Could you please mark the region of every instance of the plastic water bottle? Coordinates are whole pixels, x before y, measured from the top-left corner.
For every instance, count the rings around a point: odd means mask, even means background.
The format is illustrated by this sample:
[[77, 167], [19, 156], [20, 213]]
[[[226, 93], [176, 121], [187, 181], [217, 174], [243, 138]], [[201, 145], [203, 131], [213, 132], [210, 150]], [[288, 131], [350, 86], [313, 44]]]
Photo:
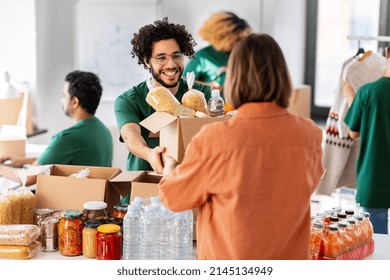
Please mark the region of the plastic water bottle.
[[173, 234], [173, 219], [172, 221], [173, 212], [167, 208], [161, 205], [159, 216], [159, 222], [158, 245], [157, 255], [158, 259], [169, 260], [174, 258], [173, 251], [172, 232]]
[[136, 207], [138, 210], [140, 216], [142, 216], [144, 212], [143, 198], [139, 196], [135, 197], [133, 201], [131, 203], [131, 205], [137, 206]]
[[134, 205], [129, 205], [127, 212], [123, 220], [123, 259], [128, 260], [132, 259], [139, 260], [141, 256], [140, 253], [140, 246], [141, 234], [140, 230], [141, 228], [141, 224], [140, 215], [136, 206]]
[[212, 117], [216, 117], [223, 116], [224, 114], [224, 101], [220, 95], [220, 91], [216, 89], [214, 89], [213, 91], [212, 89], [211, 97], [208, 102], [208, 107], [209, 115]]
[[157, 248], [158, 226], [158, 218], [156, 208], [151, 205], [147, 205], [145, 208], [145, 212], [141, 218], [141, 259], [146, 260], [153, 260], [157, 259]]
[[192, 210], [188, 210], [181, 212], [175, 212], [173, 215], [173, 231], [172, 235], [173, 249], [173, 259], [181, 259], [179, 260], [191, 259], [192, 254], [193, 240], [193, 215]]

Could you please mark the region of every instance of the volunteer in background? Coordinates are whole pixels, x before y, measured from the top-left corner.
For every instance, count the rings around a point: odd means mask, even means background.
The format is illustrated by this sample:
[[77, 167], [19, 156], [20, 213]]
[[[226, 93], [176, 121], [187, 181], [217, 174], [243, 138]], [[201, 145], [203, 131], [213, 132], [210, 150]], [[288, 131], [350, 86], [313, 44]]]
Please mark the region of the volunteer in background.
[[61, 101], [63, 109], [66, 115], [72, 119], [75, 124], [68, 128], [61, 131], [53, 136], [47, 148], [39, 158], [27, 158], [10, 155], [0, 157], [0, 162], [9, 161], [9, 166], [18, 167], [28, 164], [36, 165], [59, 164], [74, 165], [97, 166], [111, 167], [113, 155], [113, 146], [111, 134], [109, 130], [99, 119], [94, 116], [102, 95], [102, 87], [99, 78], [94, 74], [89, 72], [73, 71], [66, 75]]
[[194, 72], [195, 74], [196, 81], [209, 85], [213, 89], [219, 89], [222, 93], [225, 80], [225, 73], [229, 55], [236, 43], [243, 38], [252, 33], [252, 31], [249, 25], [245, 20], [230, 12], [221, 11], [213, 14], [205, 21], [199, 32], [199, 34], [203, 39], [211, 44], [195, 53], [195, 58], [191, 60], [185, 68], [183, 75], [185, 76], [187, 72]]
[[287, 109], [292, 89], [289, 72], [282, 52], [276, 41], [268, 35], [252, 34], [239, 42], [233, 50], [227, 68], [227, 79], [225, 84], [227, 101], [239, 110], [230, 120], [207, 125], [192, 139], [181, 164], [176, 166], [174, 158], [168, 158], [164, 170], [164, 176], [159, 186], [161, 200], [170, 210], [179, 211], [195, 208], [199, 208], [197, 224], [198, 259], [309, 259], [310, 209], [310, 197], [317, 187], [323, 173], [321, 144], [323, 132], [310, 120], [288, 113]]
[[[131, 41], [133, 48], [131, 52], [133, 57], [137, 57], [139, 64], [149, 71], [153, 79], [152, 84], [165, 87], [181, 102], [184, 93], [188, 91], [188, 86], [185, 80], [181, 79], [182, 74], [184, 67], [183, 61], [185, 56], [192, 57], [194, 53], [193, 47], [196, 43], [183, 25], [169, 23], [167, 17], [162, 20], [158, 20], [151, 24], [142, 26]], [[145, 101], [149, 90], [145, 80], [122, 94], [115, 100], [115, 113], [119, 131], [121, 136], [120, 141], [125, 143], [129, 151], [127, 162], [127, 170], [153, 170], [158, 173], [162, 173], [163, 167], [161, 159], [161, 155], [166, 149], [159, 146], [159, 138], [138, 124], [156, 111]], [[193, 88], [198, 90], [204, 93], [207, 101], [210, 97], [211, 89], [207, 86], [195, 83]]]
[[357, 176], [357, 185], [356, 202], [360, 204], [364, 210], [370, 213], [370, 218], [375, 233], [388, 234], [388, 208], [390, 208], [390, 200], [389, 171], [388, 164], [390, 161], [390, 120], [389, 116], [390, 108], [390, 50], [386, 48], [387, 69], [385, 76], [374, 82], [363, 85], [357, 92], [355, 97], [353, 88], [344, 80], [344, 92], [350, 107], [344, 121], [350, 129], [349, 134], [351, 138], [355, 139], [360, 137], [360, 147], [358, 159], [356, 164]]

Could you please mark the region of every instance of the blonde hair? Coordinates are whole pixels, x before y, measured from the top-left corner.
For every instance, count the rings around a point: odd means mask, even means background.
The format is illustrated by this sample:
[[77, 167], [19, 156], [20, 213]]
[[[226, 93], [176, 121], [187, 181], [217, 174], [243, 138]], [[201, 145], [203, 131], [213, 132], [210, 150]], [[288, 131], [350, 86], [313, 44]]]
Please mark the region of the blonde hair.
[[251, 28], [245, 20], [240, 18], [233, 13], [220, 11], [213, 14], [206, 20], [201, 28], [200, 27], [199, 34], [203, 40], [208, 41], [215, 49], [219, 51], [230, 52], [238, 41], [252, 33]]
[[235, 108], [239, 108], [242, 104], [250, 102], [273, 102], [282, 107], [287, 109], [292, 90], [292, 85], [290, 76], [286, 62], [282, 51], [276, 41], [270, 36], [266, 34], [251, 34], [239, 42], [233, 50], [229, 59], [225, 84], [225, 95], [227, 102]]

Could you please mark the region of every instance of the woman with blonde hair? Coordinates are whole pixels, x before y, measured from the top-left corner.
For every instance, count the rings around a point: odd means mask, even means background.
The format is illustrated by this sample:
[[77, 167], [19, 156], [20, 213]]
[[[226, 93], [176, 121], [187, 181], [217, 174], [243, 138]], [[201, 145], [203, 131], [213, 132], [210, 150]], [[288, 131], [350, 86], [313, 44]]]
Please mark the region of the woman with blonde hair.
[[230, 12], [221, 11], [212, 14], [205, 22], [198, 32], [202, 39], [210, 43], [210, 45], [200, 50], [195, 53], [195, 58], [190, 61], [183, 72], [184, 78], [187, 72], [194, 72], [196, 81], [202, 83], [209, 85], [213, 89], [218, 89], [222, 92], [225, 79], [225, 73], [229, 55], [236, 43], [243, 38], [252, 33], [252, 31], [249, 25], [245, 20]]
[[310, 209], [310, 197], [315, 190], [323, 173], [321, 144], [323, 132], [310, 120], [288, 113], [287, 108], [292, 88], [289, 74], [283, 54], [277, 42], [269, 35], [261, 34], [251, 34], [239, 42], [232, 51], [227, 70], [226, 91], [227, 101], [237, 108], [237, 113], [226, 122], [218, 122], [204, 126], [198, 134], [193, 137], [181, 164], [176, 166], [176, 162], [171, 158], [166, 162], [163, 173], [165, 174], [159, 186], [161, 201], [169, 208], [175, 212], [199, 207], [197, 225], [197, 259], [309, 259]]

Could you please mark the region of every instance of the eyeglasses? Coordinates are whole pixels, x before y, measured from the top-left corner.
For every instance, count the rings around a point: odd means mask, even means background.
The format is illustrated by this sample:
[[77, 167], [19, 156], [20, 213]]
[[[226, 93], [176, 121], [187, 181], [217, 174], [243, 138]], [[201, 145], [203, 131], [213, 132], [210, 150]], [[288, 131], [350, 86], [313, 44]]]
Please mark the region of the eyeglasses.
[[158, 64], [162, 66], [167, 64], [170, 58], [176, 63], [180, 63], [183, 62], [184, 56], [184, 54], [180, 52], [178, 52], [171, 55], [159, 55], [155, 57], [152, 57]]

